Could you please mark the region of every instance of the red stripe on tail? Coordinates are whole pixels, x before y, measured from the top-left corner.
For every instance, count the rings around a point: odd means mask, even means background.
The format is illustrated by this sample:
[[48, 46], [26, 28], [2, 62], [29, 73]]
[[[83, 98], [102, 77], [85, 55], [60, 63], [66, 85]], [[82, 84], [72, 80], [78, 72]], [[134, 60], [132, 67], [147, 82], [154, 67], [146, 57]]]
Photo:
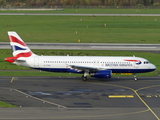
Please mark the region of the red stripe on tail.
[[21, 44], [22, 46], [26, 46], [26, 44], [15, 37], [13, 36], [9, 36], [10, 42], [13, 42]]

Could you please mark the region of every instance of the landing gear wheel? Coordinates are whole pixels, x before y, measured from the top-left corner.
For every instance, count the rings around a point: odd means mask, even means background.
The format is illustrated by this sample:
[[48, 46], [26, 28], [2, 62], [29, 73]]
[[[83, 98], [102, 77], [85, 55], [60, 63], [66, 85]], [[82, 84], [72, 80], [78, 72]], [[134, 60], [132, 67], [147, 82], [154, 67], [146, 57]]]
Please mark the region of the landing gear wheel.
[[138, 80], [136, 76], [135, 79], [136, 82]]
[[134, 73], [134, 80], [137, 81], [138, 79], [136, 75], [136, 73]]
[[82, 79], [83, 81], [87, 81], [87, 76], [84, 76], [83, 74]]

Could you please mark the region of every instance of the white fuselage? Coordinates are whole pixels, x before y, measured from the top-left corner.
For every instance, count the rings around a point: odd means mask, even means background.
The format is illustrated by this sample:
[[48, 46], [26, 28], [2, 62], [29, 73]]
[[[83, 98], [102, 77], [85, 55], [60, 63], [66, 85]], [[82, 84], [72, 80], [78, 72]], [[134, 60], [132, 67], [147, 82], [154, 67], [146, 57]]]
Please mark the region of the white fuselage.
[[[148, 72], [152, 71], [156, 69], [156, 66], [152, 64], [147, 60], [143, 58], [137, 57], [110, 57], [86, 56], [34, 56], [26, 58], [25, 57], [26, 62], [16, 62], [16, 64], [32, 68], [46, 71], [55, 72], [70, 72], [74, 69], [70, 66], [80, 66], [86, 68], [94, 68], [98, 70], [112, 70], [112, 73], [139, 73]], [[83, 70], [77, 70], [75, 69], [76, 72], [79, 73], [83, 72]], [[23, 59], [22, 57], [21, 59]]]

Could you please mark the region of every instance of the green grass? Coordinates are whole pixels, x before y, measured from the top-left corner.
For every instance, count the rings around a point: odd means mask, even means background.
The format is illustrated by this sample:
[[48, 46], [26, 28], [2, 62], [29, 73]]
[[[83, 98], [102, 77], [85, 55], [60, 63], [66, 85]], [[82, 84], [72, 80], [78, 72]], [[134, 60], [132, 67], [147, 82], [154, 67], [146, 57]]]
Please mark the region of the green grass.
[[10, 76], [14, 77], [21, 76], [68, 76], [69, 77], [82, 76], [82, 74], [67, 73], [62, 73], [50, 72], [35, 70], [26, 70], [28, 71], [23, 70], [19, 71], [21, 70], [12, 70], [10, 71], [1, 71], [2, 75], [1, 73], [0, 76]]
[[[129, 51], [108, 51], [102, 50], [104, 51], [88, 50], [72, 50], [74, 51], [68, 50], [33, 50], [33, 52], [39, 55], [59, 55], [66, 56], [67, 54], [71, 56], [132, 56], [134, 55], [138, 57], [142, 57], [148, 59], [149, 61], [157, 66], [157, 68], [155, 71], [148, 73], [138, 74], [138, 76], [156, 76], [160, 70], [160, 62], [159, 64], [160, 55], [157, 53], [141, 52]], [[31, 71], [27, 71], [29, 70], [31, 69], [24, 67], [15, 65], [4, 61], [4, 58], [12, 56], [11, 54], [11, 50], [0, 50], [0, 62], [1, 70], [10, 70], [8, 71], [1, 71], [0, 77], [1, 76], [82, 76], [78, 74], [60, 73], [53, 73], [41, 71], [42, 72], [31, 70]], [[16, 71], [18, 70], [22, 70], [24, 71]], [[16, 70], [14, 71], [9, 71], [11, 70]]]
[[[2, 16], [4, 15], [0, 16], [0, 37], [0, 42], [8, 42], [7, 30], [8, 31], [16, 31], [25, 41], [26, 42], [39, 42], [62, 43], [75, 43], [80, 39], [82, 43], [143, 43], [148, 43], [159, 44], [160, 42], [160, 17], [119, 17], [101, 17], [95, 16], [97, 17], [91, 16]], [[106, 22], [107, 27], [103, 27]], [[77, 35], [76, 33], [77, 30]]]
[[159, 9], [104, 9], [106, 8], [102, 9], [80, 9], [76, 8], [78, 9], [72, 9], [56, 10], [58, 11], [52, 10], [48, 10], [40, 11], [36, 10], [38, 11], [32, 10], [1, 10], [0, 13], [75, 13], [80, 14], [78, 13], [95, 14], [159, 14]]
[[15, 107], [17, 106], [6, 103], [2, 101], [0, 101], [0, 107], [2, 108]]

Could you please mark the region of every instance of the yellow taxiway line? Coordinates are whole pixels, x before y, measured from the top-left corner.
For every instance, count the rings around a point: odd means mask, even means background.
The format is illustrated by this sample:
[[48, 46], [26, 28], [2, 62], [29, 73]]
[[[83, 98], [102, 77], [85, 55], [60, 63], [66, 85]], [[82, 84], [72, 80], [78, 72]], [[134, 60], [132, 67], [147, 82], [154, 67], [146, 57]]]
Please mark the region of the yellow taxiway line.
[[[133, 91], [140, 100], [149, 110], [156, 118], [158, 120], [160, 120], [160, 118], [158, 116], [151, 108], [140, 96], [138, 93], [138, 91], [143, 90], [141, 89], [146, 89], [155, 87], [159, 87], [160, 85], [155, 85], [146, 87], [142, 87], [142, 88], [136, 90], [132, 88], [124, 86], [111, 84], [97, 83], [88, 83], [91, 84], [96, 84], [101, 85], [112, 86], [116, 87], [125, 88]], [[125, 96], [126, 95], [121, 95], [118, 97], [122, 97], [121, 98]]]
[[132, 95], [110, 95], [107, 97], [112, 98], [134, 98], [134, 96]]

